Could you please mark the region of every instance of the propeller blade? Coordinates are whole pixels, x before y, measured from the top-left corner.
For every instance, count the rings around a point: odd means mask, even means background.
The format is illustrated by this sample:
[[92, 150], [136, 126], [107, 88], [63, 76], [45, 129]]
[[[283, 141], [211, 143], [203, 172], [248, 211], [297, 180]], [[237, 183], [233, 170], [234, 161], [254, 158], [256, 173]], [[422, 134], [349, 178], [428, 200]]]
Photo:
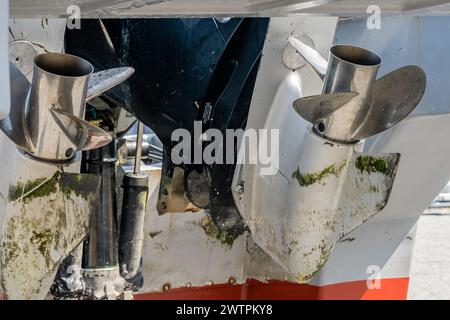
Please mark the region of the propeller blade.
[[379, 133], [388, 129], [406, 117], [413, 111], [420, 101], [424, 93], [426, 86], [426, 76], [424, 71], [418, 66], [406, 66], [391, 72], [375, 81], [372, 93], [372, 99], [367, 113], [358, 129], [352, 134], [352, 138], [356, 140], [361, 140]]
[[112, 136], [102, 129], [88, 122], [73, 115], [53, 107], [50, 111], [55, 121], [64, 133], [75, 146], [76, 150], [89, 150], [101, 147], [111, 142], [112, 140]]
[[319, 52], [305, 44], [297, 38], [293, 37], [289, 37], [288, 41], [297, 51], [312, 68], [319, 76], [322, 79], [324, 79], [327, 70], [328, 64], [327, 60], [324, 59]]
[[303, 118], [313, 124], [315, 124], [317, 121], [326, 117], [347, 103], [359, 94], [355, 92], [347, 92], [345, 93], [338, 93], [326, 94], [304, 97], [299, 99], [294, 102], [293, 106], [296, 112]]
[[117, 68], [109, 69], [98, 72], [91, 75], [88, 85], [88, 89], [86, 97], [86, 101], [98, 96], [110, 89], [118, 85], [129, 78], [135, 72], [134, 68], [130, 67], [123, 67]]
[[17, 146], [26, 151], [31, 152], [35, 149], [29, 138], [27, 128], [24, 122], [25, 120], [25, 116], [26, 104], [30, 88], [30, 84], [27, 79], [22, 73], [14, 64], [10, 63], [10, 78], [11, 106], [9, 115], [0, 121], [0, 128]]

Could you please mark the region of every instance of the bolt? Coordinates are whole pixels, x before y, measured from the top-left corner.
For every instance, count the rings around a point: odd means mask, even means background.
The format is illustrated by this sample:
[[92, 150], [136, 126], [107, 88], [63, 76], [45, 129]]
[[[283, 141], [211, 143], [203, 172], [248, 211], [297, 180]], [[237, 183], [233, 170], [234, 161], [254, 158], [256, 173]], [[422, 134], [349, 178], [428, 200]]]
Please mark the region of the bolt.
[[235, 191], [239, 194], [243, 194], [244, 192], [244, 186], [241, 184], [240, 184], [235, 187]]

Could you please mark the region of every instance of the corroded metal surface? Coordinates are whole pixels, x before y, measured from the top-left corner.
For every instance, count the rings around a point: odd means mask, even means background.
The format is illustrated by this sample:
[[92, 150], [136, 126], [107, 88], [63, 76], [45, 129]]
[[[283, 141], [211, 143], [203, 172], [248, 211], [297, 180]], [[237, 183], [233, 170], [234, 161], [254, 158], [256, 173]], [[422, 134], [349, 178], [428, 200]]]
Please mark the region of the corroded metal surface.
[[293, 172], [289, 187], [289, 193], [286, 199], [289, 203], [286, 213], [278, 214], [266, 222], [272, 227], [277, 224], [282, 225], [281, 233], [274, 235], [282, 240], [273, 246], [270, 242], [263, 244], [257, 241], [266, 251], [271, 252], [281, 253], [280, 262], [294, 275], [297, 282], [307, 282], [317, 273], [326, 262], [335, 243], [356, 228], [382, 210], [387, 203], [394, 180], [400, 154], [365, 154], [358, 151], [357, 145], [345, 145], [329, 144], [317, 137], [311, 136], [306, 140], [298, 168]]
[[303, 139], [302, 148], [295, 167], [283, 175], [279, 173], [276, 178], [276, 186], [285, 191], [276, 194], [284, 204], [277, 211], [266, 208], [255, 209], [242, 206], [242, 213], [251, 231], [254, 241], [277, 262], [298, 282], [308, 282], [325, 264], [336, 242], [369, 219], [384, 208], [388, 200], [394, 179], [399, 158], [399, 154], [365, 154], [360, 152], [362, 144], [346, 145], [331, 143], [310, 132]]
[[171, 179], [165, 176], [162, 179], [161, 184], [164, 191], [158, 200], [157, 207], [159, 214], [165, 214], [169, 212], [196, 212], [202, 210], [191, 202], [184, 188], [185, 180], [184, 174], [185, 174], [184, 170], [176, 166], [173, 171]]
[[6, 209], [7, 213], [2, 233], [0, 250], [1, 288], [10, 299], [34, 299], [43, 298], [47, 293], [60, 262], [85, 238], [88, 228], [90, 213], [95, 204], [100, 184], [100, 178], [95, 175], [74, 174], [58, 171], [50, 178], [44, 177], [32, 180], [20, 182], [10, 185]]

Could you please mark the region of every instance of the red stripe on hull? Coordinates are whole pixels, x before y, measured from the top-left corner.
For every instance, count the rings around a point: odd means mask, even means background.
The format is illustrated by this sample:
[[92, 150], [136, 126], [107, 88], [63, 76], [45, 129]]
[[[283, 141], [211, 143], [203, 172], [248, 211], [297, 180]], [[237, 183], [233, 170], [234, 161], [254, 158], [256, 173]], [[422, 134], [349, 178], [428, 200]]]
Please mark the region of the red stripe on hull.
[[409, 282], [409, 278], [380, 279], [379, 289], [368, 289], [366, 280], [347, 282], [321, 286], [317, 286], [306, 284], [299, 284], [281, 281], [269, 281], [267, 284], [256, 280], [249, 280], [245, 285], [232, 285], [224, 284], [200, 287], [172, 289], [164, 292], [142, 293], [136, 293], [134, 296], [135, 300], [157, 300], [161, 299], [174, 300], [406, 300]]

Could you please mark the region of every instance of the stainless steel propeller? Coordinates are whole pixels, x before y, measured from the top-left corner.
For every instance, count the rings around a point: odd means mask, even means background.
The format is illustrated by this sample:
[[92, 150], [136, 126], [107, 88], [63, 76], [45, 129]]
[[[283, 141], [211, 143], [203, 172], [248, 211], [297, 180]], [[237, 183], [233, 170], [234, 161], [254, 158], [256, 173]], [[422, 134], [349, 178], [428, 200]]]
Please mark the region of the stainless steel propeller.
[[299, 99], [294, 102], [294, 108], [296, 112], [300, 115], [306, 120], [312, 123], [316, 123], [321, 120], [322, 120], [347, 103], [359, 94], [355, 92], [349, 92], [347, 93], [337, 93], [318, 95], [305, 97]]
[[102, 129], [80, 118], [54, 107], [51, 107], [50, 111], [55, 121], [64, 133], [74, 145], [76, 145], [78, 150], [89, 150], [101, 147], [111, 142], [113, 137]]
[[391, 72], [375, 81], [372, 91], [372, 99], [366, 115], [357, 130], [352, 133], [352, 139], [359, 140], [375, 135], [388, 129], [406, 117], [413, 111], [420, 101], [425, 91], [426, 83], [426, 76], [423, 70], [416, 66], [406, 66]]
[[62, 161], [70, 159], [76, 151], [87, 150], [100, 147], [110, 142], [112, 138], [106, 131], [84, 120], [85, 102], [116, 86], [128, 78], [134, 73], [134, 69], [129, 67], [110, 69], [94, 73], [92, 65], [84, 59], [67, 54], [45, 53], [34, 58], [33, 65], [33, 78], [31, 86], [25, 76], [10, 62], [11, 93], [11, 110], [8, 117], [0, 121], [0, 129], [20, 148], [37, 158], [52, 161]]
[[294, 108], [299, 115], [313, 124], [316, 132], [329, 139], [341, 142], [352, 142], [364, 139], [387, 130], [410, 114], [420, 101], [424, 93], [426, 85], [426, 76], [423, 70], [417, 66], [406, 66], [391, 72], [376, 80], [376, 75], [382, 61], [378, 55], [366, 49], [348, 45], [336, 45], [331, 48], [329, 62], [325, 63], [320, 54], [297, 39], [290, 37], [289, 42], [309, 64], [324, 82], [322, 95], [300, 98], [294, 102]]

